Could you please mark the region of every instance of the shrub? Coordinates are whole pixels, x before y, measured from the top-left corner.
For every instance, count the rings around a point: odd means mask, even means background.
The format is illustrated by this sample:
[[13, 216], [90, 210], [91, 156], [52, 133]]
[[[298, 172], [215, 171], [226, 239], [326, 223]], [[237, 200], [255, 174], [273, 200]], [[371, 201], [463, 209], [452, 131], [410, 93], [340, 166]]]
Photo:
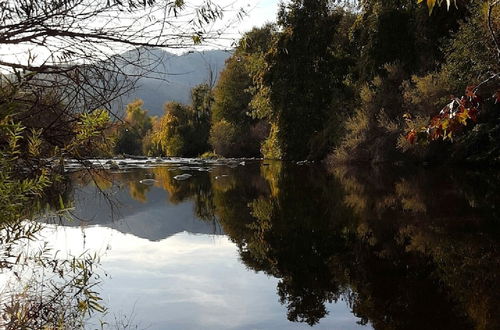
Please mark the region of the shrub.
[[214, 149], [215, 153], [227, 157], [231, 157], [239, 153], [237, 142], [238, 138], [237, 131], [236, 127], [232, 124], [225, 120], [222, 120], [215, 123], [212, 127], [210, 132], [210, 136], [209, 140]]

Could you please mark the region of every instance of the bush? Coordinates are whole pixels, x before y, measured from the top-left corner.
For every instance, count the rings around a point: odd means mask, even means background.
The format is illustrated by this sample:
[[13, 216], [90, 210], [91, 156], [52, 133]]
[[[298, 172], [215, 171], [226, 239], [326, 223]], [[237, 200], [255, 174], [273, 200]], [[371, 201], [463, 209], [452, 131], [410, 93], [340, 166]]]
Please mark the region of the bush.
[[209, 142], [213, 146], [215, 153], [227, 157], [232, 157], [240, 153], [237, 140], [238, 140], [237, 130], [234, 125], [225, 120], [222, 120], [215, 123], [211, 128]]

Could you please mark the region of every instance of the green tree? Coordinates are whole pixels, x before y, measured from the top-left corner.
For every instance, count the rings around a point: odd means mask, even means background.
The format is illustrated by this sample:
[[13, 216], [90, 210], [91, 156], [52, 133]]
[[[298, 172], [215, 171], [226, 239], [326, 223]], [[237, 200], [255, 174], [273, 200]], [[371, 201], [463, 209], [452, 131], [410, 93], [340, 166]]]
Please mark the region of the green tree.
[[444, 59], [442, 41], [449, 38], [451, 33], [457, 29], [460, 21], [469, 15], [466, 6], [453, 7], [449, 12], [443, 7], [438, 7], [430, 17], [426, 8], [419, 5], [413, 0], [404, 0], [391, 2], [379, 0], [373, 1], [363, 1], [361, 5], [361, 12], [358, 16], [352, 28], [352, 41], [359, 53], [359, 59], [356, 71], [360, 83], [366, 83], [376, 76], [384, 73], [384, 65], [390, 63], [399, 63], [408, 75], [428, 72], [435, 69]]
[[153, 129], [153, 143], [157, 144], [166, 156], [183, 156], [185, 145], [183, 137], [188, 128], [187, 125], [187, 107], [177, 102], [169, 102], [164, 105], [164, 115], [158, 120]]
[[210, 123], [212, 107], [214, 101], [213, 98], [212, 88], [206, 83], [194, 87], [191, 92], [192, 108], [192, 126], [191, 133], [193, 146], [192, 147], [192, 153], [197, 156], [209, 150], [210, 148], [209, 141], [210, 127]]
[[208, 84], [201, 84], [192, 89], [191, 94], [192, 102], [191, 106], [184, 105], [176, 102], [169, 102], [164, 105], [164, 115], [155, 121], [150, 136], [147, 137], [150, 148], [155, 148], [168, 156], [173, 156], [196, 157], [209, 150], [208, 140], [210, 127], [210, 122], [211, 106], [213, 101], [211, 89]]
[[118, 130], [116, 141], [115, 152], [121, 154], [126, 154], [139, 155], [143, 153], [143, 140], [146, 136], [152, 127], [152, 120], [148, 115], [148, 111], [142, 107], [144, 103], [141, 99], [137, 99], [126, 106], [124, 122], [123, 123]]
[[345, 28], [350, 26], [351, 15], [340, 9], [332, 9], [330, 2], [325, 0], [297, 0], [281, 6], [278, 17], [278, 24], [282, 28], [266, 57], [266, 65], [261, 77], [261, 89], [264, 95], [257, 103], [262, 105], [270, 111], [268, 119], [274, 127], [271, 138], [266, 144], [266, 150], [271, 150], [285, 159], [321, 158], [328, 150], [328, 146], [318, 146], [317, 140], [319, 136], [329, 137], [324, 132], [335, 115], [344, 111], [336, 99], [348, 91], [345, 81], [353, 61], [349, 54]]
[[250, 104], [255, 90], [255, 76], [264, 63], [262, 59], [267, 50], [275, 32], [273, 25], [268, 25], [261, 28], [255, 28], [244, 35], [234, 53], [226, 62], [226, 65], [214, 90], [214, 100], [212, 111], [210, 141], [216, 153], [225, 156], [259, 156], [261, 143], [267, 134], [267, 128], [265, 122], [260, 118], [250, 115], [252, 109]]

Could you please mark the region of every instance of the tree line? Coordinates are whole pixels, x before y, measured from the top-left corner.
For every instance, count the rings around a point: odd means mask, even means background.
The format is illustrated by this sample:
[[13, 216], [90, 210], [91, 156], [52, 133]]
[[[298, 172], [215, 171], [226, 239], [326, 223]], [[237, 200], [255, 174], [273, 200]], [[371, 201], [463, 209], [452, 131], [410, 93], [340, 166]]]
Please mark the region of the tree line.
[[351, 2], [320, 0], [294, 0], [281, 4], [276, 23], [253, 29], [242, 37], [213, 89], [203, 87], [208, 102], [200, 108], [198, 99], [190, 109], [177, 105], [170, 105], [157, 125], [163, 132], [146, 138], [168, 155], [194, 156], [208, 150], [225, 157], [261, 156], [265, 158], [286, 160], [325, 159], [332, 163], [359, 162], [380, 162], [404, 160], [441, 162], [446, 161], [498, 162], [500, 131], [499, 103], [500, 99], [500, 62], [498, 42], [500, 7], [497, 1], [427, 1], [428, 7], [420, 1], [404, 0], [391, 2], [379, 0]]
[[[81, 121], [79, 107], [91, 107], [86, 121], [95, 125], [93, 134], [65, 154], [75, 157], [134, 154], [195, 157], [203, 154], [226, 157], [258, 157], [287, 160], [327, 160], [331, 163], [417, 161], [467, 161], [498, 164], [500, 131], [499, 105], [500, 97], [500, 53], [498, 42], [500, 7], [497, 1], [486, 0], [466, 1], [427, 1], [404, 0], [392, 2], [378, 0], [362, 1], [292, 0], [281, 4], [276, 21], [247, 32], [238, 42], [215, 86], [203, 84], [192, 89], [192, 104], [166, 103], [162, 117], [149, 117], [139, 99], [127, 106], [123, 120], [113, 119], [114, 114], [106, 110], [108, 101], [119, 96], [124, 87], [121, 71], [106, 75], [104, 68], [119, 67], [117, 62], [102, 64], [97, 68], [83, 66], [57, 70], [57, 88], [49, 88], [47, 75], [54, 74], [54, 68], [47, 66], [30, 67], [36, 74], [13, 87], [3, 79], [2, 97], [10, 119], [22, 113], [22, 126], [28, 129], [22, 134], [41, 138], [40, 149], [45, 154], [53, 154], [53, 148], [65, 149], [67, 141], [78, 135], [75, 129]], [[100, 115], [110, 117], [98, 124], [89, 119]], [[106, 91], [106, 95], [86, 90]], [[216, 10], [210, 20], [219, 18]], [[31, 111], [18, 111], [23, 105]]]

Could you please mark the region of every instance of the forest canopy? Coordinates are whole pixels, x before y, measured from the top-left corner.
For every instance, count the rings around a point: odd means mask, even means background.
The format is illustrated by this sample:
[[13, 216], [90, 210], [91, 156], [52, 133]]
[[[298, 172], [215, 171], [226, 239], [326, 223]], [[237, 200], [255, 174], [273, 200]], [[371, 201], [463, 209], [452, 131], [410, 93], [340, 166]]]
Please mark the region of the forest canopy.
[[242, 37], [213, 90], [209, 142], [212, 151], [221, 156], [238, 157], [259, 155], [265, 158], [291, 160], [327, 160], [332, 163], [416, 161], [447, 162], [498, 162], [499, 119], [498, 115], [500, 58], [498, 42], [500, 7], [497, 1], [377, 1], [360, 1], [296, 0], [281, 3], [276, 23], [253, 29]]

